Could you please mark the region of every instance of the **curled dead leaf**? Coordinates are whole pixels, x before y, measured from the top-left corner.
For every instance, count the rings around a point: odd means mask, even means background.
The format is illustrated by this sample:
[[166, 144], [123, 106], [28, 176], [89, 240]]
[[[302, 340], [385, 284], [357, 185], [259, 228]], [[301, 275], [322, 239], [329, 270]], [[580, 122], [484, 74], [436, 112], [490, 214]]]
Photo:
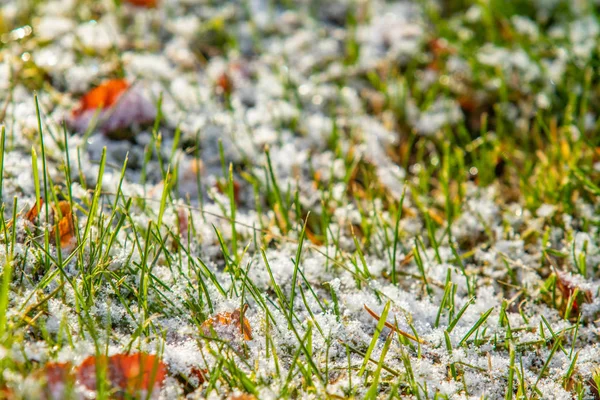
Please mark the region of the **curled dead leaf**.
[[[63, 251], [69, 252], [75, 247], [76, 241], [74, 229], [73, 215], [69, 201], [60, 201], [57, 208], [53, 206], [52, 208], [53, 212], [54, 224], [50, 233], [50, 240], [55, 244], [57, 232], [60, 240], [60, 246]], [[24, 218], [31, 226], [36, 227], [39, 223], [38, 219], [40, 211], [44, 203], [44, 199], [40, 199], [38, 207], [37, 201], [25, 214]], [[12, 226], [12, 221], [9, 222], [9, 227]]]
[[45, 378], [46, 383], [43, 393], [46, 399], [60, 399], [68, 397], [69, 389], [74, 387], [75, 383], [75, 377], [73, 373], [73, 368], [71, 364], [67, 362], [63, 363], [56, 363], [52, 362], [45, 365], [42, 372]]
[[237, 327], [244, 338], [244, 340], [252, 340], [252, 330], [248, 320], [243, 316], [248, 308], [247, 304], [243, 306], [243, 310], [237, 309], [233, 312], [223, 312], [215, 315], [205, 321], [201, 326], [202, 334], [211, 337], [217, 325], [226, 326], [233, 326]]
[[71, 205], [68, 201], [60, 201], [58, 205], [58, 209], [54, 208], [54, 226], [51, 233], [51, 237], [54, 241], [56, 238], [57, 230], [60, 242], [60, 246], [63, 251], [71, 252], [75, 246], [76, 242]]
[[192, 368], [190, 376], [196, 378], [198, 381], [198, 385], [202, 385], [208, 378], [208, 370], [206, 369], [202, 369], [194, 367], [195, 368]]
[[130, 87], [126, 80], [122, 79], [112, 79], [103, 82], [103, 83], [86, 93], [80, 100], [79, 106], [72, 112], [74, 116], [78, 116], [87, 111], [95, 111], [99, 108], [104, 109], [108, 108], [115, 104], [120, 96]]
[[[39, 215], [39, 210], [41, 210], [41, 206], [43, 205], [43, 199], [40, 199], [40, 206], [38, 210], [37, 203], [35, 203], [25, 214], [25, 219], [31, 224], [35, 226], [36, 225], [36, 221]], [[12, 219], [11, 220], [7, 222], [6, 227], [7, 229], [11, 228], [14, 222]], [[22, 211], [17, 214], [17, 218], [21, 215]]]
[[204, 369], [197, 367], [193, 367], [188, 375], [180, 372], [175, 372], [174, 375], [175, 379], [177, 379], [182, 386], [185, 395], [192, 393], [205, 382], [208, 380], [208, 369]]
[[234, 88], [233, 81], [231, 77], [227, 72], [222, 72], [224, 73], [220, 74], [216, 81], [216, 90], [218, 94], [222, 94], [228, 96], [233, 92]]
[[29, 211], [25, 214], [25, 219], [30, 222], [30, 223], [35, 225], [37, 217], [38, 217], [40, 211], [43, 204], [43, 200], [41, 197], [39, 203], [39, 207], [36, 201], [33, 205]]
[[149, 101], [139, 89], [130, 85], [125, 79], [111, 79], [105, 81], [85, 94], [80, 100], [79, 104], [72, 112], [68, 121], [71, 128], [81, 133], [85, 132], [92, 127], [96, 127], [110, 137], [117, 139], [129, 138], [131, 134], [136, 133], [130, 129], [138, 125], [148, 123], [154, 120], [156, 115], [156, 109], [153, 103]]

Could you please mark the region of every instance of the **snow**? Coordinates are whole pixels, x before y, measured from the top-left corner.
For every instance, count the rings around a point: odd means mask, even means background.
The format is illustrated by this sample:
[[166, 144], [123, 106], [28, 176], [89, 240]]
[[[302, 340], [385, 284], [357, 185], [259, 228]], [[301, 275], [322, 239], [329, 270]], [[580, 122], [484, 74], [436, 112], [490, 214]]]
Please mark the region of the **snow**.
[[[424, 211], [446, 209], [442, 192], [425, 197], [416, 178], [429, 167], [402, 158], [408, 135], [417, 135], [434, 167], [442, 164], [438, 150], [455, 139], [445, 136], [470, 123], [471, 112], [457, 99], [464, 94], [483, 106], [505, 89], [531, 98], [496, 102], [494, 112], [512, 123], [510, 129], [528, 131], [539, 109], [551, 111], [561, 102], [555, 87], [565, 81], [567, 68], [587, 62], [594, 52], [600, 29], [595, 16], [583, 15], [571, 23], [554, 21], [545, 33], [538, 21], [544, 15], [514, 16], [506, 23], [533, 44], [547, 33], [558, 42], [537, 58], [521, 45], [484, 44], [472, 55], [448, 54], [444, 72], [421, 66], [433, 60], [426, 43], [431, 37], [426, 12], [417, 1], [374, 2], [352, 29], [339, 21], [353, 2], [335, 2], [320, 18], [253, 0], [247, 10], [190, 1], [164, 1], [153, 11], [99, 2], [96, 16], [69, 0], [45, 4], [32, 21], [32, 42], [21, 41], [27, 30], [9, 34], [0, 67], [0, 95], [8, 99], [5, 122], [10, 151], [5, 152], [2, 194], [8, 221], [14, 196], [22, 213], [15, 225], [20, 232], [12, 252], [15, 257], [7, 320], [36, 317], [45, 330], [17, 326], [20, 341], [8, 348], [0, 347], [0, 357], [34, 369], [49, 361], [80, 361], [97, 351], [86, 320], [93, 321], [100, 344], [112, 355], [134, 348], [160, 355], [170, 370], [160, 398], [184, 397], [187, 388], [176, 375], [190, 377], [195, 369], [232, 371], [222, 360], [231, 360], [257, 387], [258, 398], [278, 398], [284, 388], [302, 398], [324, 398], [327, 393], [346, 397], [351, 380], [357, 399], [365, 395], [377, 363], [368, 363], [365, 378], [357, 375], [378, 323], [365, 309], [365, 305], [380, 315], [389, 301], [388, 323], [411, 335], [416, 332], [423, 343], [394, 336], [384, 364], [400, 374], [382, 373], [381, 396], [389, 396], [392, 384], [408, 381], [407, 364], [423, 399], [440, 394], [453, 398], [504, 398], [510, 358], [506, 317], [528, 387], [536, 385], [543, 398], [572, 398], [562, 381], [572, 359], [558, 349], [542, 378], [537, 378], [555, 343], [546, 323], [564, 340], [564, 349], [578, 351], [577, 378], [586, 383], [597, 366], [600, 353], [597, 334], [600, 249], [597, 242], [598, 203], [580, 193], [571, 216], [556, 204], [507, 201], [500, 185], [482, 186], [466, 177], [451, 176], [460, 186], [460, 208], [449, 230], [443, 214], [439, 228], [434, 228], [437, 250], [427, 231]], [[58, 270], [53, 262], [46, 271], [43, 228], [25, 235], [23, 216], [36, 200], [30, 149], [41, 155], [33, 89], [22, 83], [8, 84], [26, 50], [35, 66], [49, 77], [39, 89], [49, 176], [63, 199], [69, 190], [76, 205], [78, 235], [89, 229], [88, 241]], [[81, 95], [108, 78], [123, 77], [135, 84], [111, 110], [101, 112], [106, 124], [83, 137], [95, 110], [72, 123], [65, 149], [61, 122], [69, 118]], [[565, 320], [544, 285], [553, 272], [593, 296], [582, 305], [577, 341], [570, 342], [576, 320]], [[370, 85], [368, 71], [384, 78], [391, 65], [419, 67], [414, 86], [399, 77], [387, 82], [390, 107], [379, 116], [369, 110], [364, 89]], [[233, 325], [218, 327], [219, 340], [205, 340], [199, 326], [211, 316], [249, 305], [247, 315], [254, 338], [244, 342]], [[230, 387], [223, 377], [208, 394], [209, 383], [194, 382], [189, 398], [236, 398], [243, 386]], [[455, 33], [465, 41], [474, 40], [471, 25], [481, 23], [486, 13], [483, 4], [469, 7]], [[295, 358], [306, 368], [309, 329], [311, 353], [326, 381], [309, 388]], [[221, 44], [203, 28], [222, 19], [224, 30], [243, 45]], [[596, 112], [589, 107], [584, 133], [575, 124], [561, 127], [571, 140], [593, 131]], [[96, 214], [89, 215], [104, 147], [108, 155]], [[222, 162], [239, 186], [234, 208], [224, 184]], [[0, 381], [21, 389], [27, 377], [6, 369]], [[351, 66], [345, 55], [351, 34], [362, 49]], [[275, 181], [293, 217], [289, 228], [274, 189]], [[2, 5], [2, 18], [16, 21], [19, 2]], [[379, 361], [390, 327], [376, 340], [371, 358]], [[404, 193], [405, 199], [396, 242], [394, 208]], [[199, 57], [198, 37], [214, 46], [215, 55]], [[308, 221], [300, 259], [296, 261], [301, 225]], [[232, 80], [231, 94], [218, 87], [224, 73]], [[110, 137], [105, 131], [129, 129], [125, 138]], [[168, 183], [173, 189], [161, 211], [161, 198]], [[449, 376], [450, 366], [460, 369], [461, 381]], [[472, 328], [489, 309], [489, 316], [475, 332]], [[270, 177], [265, 160], [268, 147], [273, 173]], [[0, 246], [0, 259], [8, 258], [9, 246]], [[440, 92], [425, 102], [423, 97], [434, 87]], [[435, 174], [426, 183], [435, 188], [441, 176]], [[126, 157], [129, 162], [121, 185], [121, 168]], [[66, 154], [70, 159], [71, 175], [66, 180]], [[451, 247], [456, 247], [465, 269], [457, 262]], [[176, 128], [182, 130], [178, 146], [174, 148]], [[154, 131], [154, 117], [160, 113], [162, 121]], [[356, 242], [364, 252], [365, 266], [357, 251]], [[574, 268], [584, 262], [587, 276]], [[502, 139], [490, 131], [489, 143]], [[553, 256], [547, 247], [568, 256]], [[50, 243], [52, 260], [59, 256]], [[329, 144], [335, 129], [337, 144]], [[545, 264], [550, 255], [557, 266]], [[453, 348], [447, 350], [445, 332]]]

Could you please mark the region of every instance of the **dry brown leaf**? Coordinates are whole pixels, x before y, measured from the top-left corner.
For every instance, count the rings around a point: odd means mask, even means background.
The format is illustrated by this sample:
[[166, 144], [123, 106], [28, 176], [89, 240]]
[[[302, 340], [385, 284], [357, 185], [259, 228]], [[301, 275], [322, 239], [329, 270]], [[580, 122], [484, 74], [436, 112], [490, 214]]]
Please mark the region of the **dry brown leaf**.
[[202, 333], [206, 336], [212, 336], [212, 333], [216, 325], [229, 326], [233, 325], [237, 327], [244, 338], [244, 340], [252, 340], [252, 329], [245, 315], [242, 319], [242, 315], [247, 310], [248, 306], [246, 303], [243, 311], [237, 309], [233, 312], [223, 312], [215, 315], [205, 321], [201, 326]]
[[81, 365], [77, 368], [77, 379], [79, 383], [91, 390], [96, 390], [97, 385], [96, 376], [96, 367], [106, 368], [107, 377], [113, 389], [117, 391], [113, 398], [128, 398], [141, 396], [148, 397], [148, 392], [159, 391], [166, 377], [166, 366], [157, 356], [144, 353], [136, 353], [134, 354], [118, 354], [110, 357], [102, 356], [91, 356], [85, 359]]
[[76, 117], [89, 110], [94, 111], [99, 108], [101, 109], [105, 109], [110, 107], [116, 103], [120, 95], [124, 93], [129, 87], [129, 85], [125, 79], [111, 79], [104, 82], [88, 92], [80, 99], [80, 103], [78, 107], [72, 111], [73, 116]]
[[48, 399], [59, 399], [67, 397], [67, 388], [75, 386], [75, 377], [73, 373], [73, 368], [71, 364], [67, 362], [63, 363], [56, 363], [52, 362], [46, 364], [42, 372], [45, 378], [46, 384], [44, 390], [44, 396]]
[[208, 370], [206, 369], [202, 369], [194, 367], [191, 371], [191, 377], [193, 377], [197, 378], [199, 383], [197, 384], [202, 385], [208, 378]]
[[224, 72], [217, 78], [216, 83], [216, 89], [218, 94], [222, 94], [226, 96], [228, 96], [233, 92], [234, 88], [233, 81], [229, 74], [226, 72]]
[[39, 211], [43, 205], [44, 201], [41, 197], [40, 200], [39, 209], [36, 201], [33, 206], [25, 215], [25, 219], [29, 221], [30, 223], [35, 225], [35, 222], [39, 214]]
[[140, 7], [151, 8], [155, 8], [158, 4], [158, 0], [125, 0], [125, 2]]

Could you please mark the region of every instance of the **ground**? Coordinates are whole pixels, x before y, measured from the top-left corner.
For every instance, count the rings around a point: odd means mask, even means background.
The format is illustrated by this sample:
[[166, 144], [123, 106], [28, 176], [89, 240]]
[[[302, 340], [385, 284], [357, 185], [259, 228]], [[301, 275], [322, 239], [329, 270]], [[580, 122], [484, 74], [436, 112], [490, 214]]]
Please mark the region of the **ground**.
[[256, 0], [5, 0], [0, 5], [0, 152], [2, 216], [0, 223], [0, 398], [217, 398], [598, 399], [600, 380], [600, 142], [599, 127], [600, 9], [595, 1], [547, 0], [298, 1]]

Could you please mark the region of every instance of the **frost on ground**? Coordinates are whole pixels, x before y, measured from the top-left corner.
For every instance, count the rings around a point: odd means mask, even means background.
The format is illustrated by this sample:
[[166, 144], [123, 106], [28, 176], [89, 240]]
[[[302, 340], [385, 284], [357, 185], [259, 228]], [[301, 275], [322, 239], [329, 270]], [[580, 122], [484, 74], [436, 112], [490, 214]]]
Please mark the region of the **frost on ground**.
[[[417, 1], [233, 1], [225, 3], [199, 0], [5, 1], [0, 6], [0, 116], [3, 121], [0, 244], [0, 397], [15, 398], [251, 398], [580, 399], [600, 398], [600, 248], [598, 243], [600, 180], [597, 73], [599, 25], [594, 4], [558, 0], [525, 2]], [[141, 358], [160, 366], [160, 382], [150, 364], [138, 365]]]

